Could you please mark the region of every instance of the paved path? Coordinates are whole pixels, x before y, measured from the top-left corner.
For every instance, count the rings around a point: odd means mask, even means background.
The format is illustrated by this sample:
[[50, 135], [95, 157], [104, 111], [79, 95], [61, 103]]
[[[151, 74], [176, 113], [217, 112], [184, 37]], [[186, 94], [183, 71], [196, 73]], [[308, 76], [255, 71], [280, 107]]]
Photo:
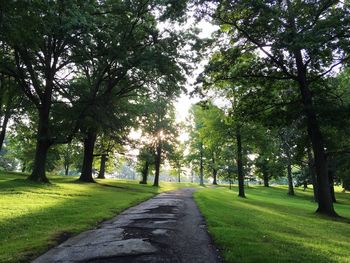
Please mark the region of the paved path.
[[212, 244], [205, 227], [204, 221], [192, 196], [195, 189], [184, 189], [160, 194], [153, 198], [129, 209], [112, 219], [101, 224], [100, 228], [84, 232], [70, 239], [33, 261], [35, 263], [82, 262], [100, 263], [105, 262], [118, 262], [122, 263], [141, 262], [202, 263], [221, 262], [217, 250]]

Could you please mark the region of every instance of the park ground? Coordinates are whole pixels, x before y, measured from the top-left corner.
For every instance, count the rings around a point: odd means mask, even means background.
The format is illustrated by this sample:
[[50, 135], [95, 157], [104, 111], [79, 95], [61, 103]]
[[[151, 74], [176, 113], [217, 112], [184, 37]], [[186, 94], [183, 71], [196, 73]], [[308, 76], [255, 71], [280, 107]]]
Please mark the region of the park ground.
[[215, 242], [221, 249], [226, 262], [319, 262], [345, 262], [350, 262], [350, 193], [341, 193], [339, 187], [336, 195], [338, 203], [334, 205], [337, 212], [340, 216], [347, 218], [332, 220], [328, 218], [317, 216], [314, 212], [318, 206], [313, 200], [312, 189], [296, 189], [296, 196], [292, 197], [287, 195], [287, 187], [275, 187], [252, 186], [246, 189], [247, 199], [239, 198], [236, 186], [231, 191], [226, 187], [213, 188], [195, 192], [195, 199], [206, 219], [209, 231]]
[[[328, 218], [317, 216], [314, 212], [317, 206], [313, 201], [311, 188], [305, 191], [297, 188], [295, 197], [288, 196], [286, 187], [273, 187], [251, 186], [246, 189], [247, 199], [238, 198], [235, 186], [231, 191], [225, 187], [203, 189], [195, 193], [195, 199], [206, 219], [209, 231], [227, 262], [277, 262], [349, 262], [350, 241], [350, 225], [348, 220], [342, 219], [332, 220]], [[193, 186], [193, 184], [162, 183], [158, 189], [148, 185], [139, 185], [137, 181], [101, 180], [96, 184], [79, 184], [74, 177], [50, 176], [51, 184], [37, 184], [28, 182], [22, 174], [0, 173], [0, 262], [27, 262], [71, 236], [88, 229], [94, 228], [101, 222], [114, 216], [127, 208], [152, 197], [157, 193]], [[343, 217], [350, 218], [350, 194], [337, 192], [336, 211]]]
[[50, 176], [51, 184], [40, 184], [32, 183], [26, 180], [26, 175], [0, 172], [0, 262], [27, 262], [71, 236], [88, 229], [96, 227], [99, 223], [112, 217], [129, 207], [148, 199], [159, 193], [186, 187], [191, 187], [195, 185], [183, 183], [161, 183], [160, 189], [149, 185], [141, 185], [134, 181], [110, 180], [112, 179], [99, 180], [97, 184], [77, 183], [75, 177]]

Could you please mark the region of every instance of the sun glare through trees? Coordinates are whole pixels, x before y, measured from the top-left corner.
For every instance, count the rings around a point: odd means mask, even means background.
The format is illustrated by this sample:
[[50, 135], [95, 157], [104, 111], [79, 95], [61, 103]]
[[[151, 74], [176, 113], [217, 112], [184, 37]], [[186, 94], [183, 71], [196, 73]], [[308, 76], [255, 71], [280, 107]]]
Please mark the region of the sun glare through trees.
[[247, 0], [49, 0], [16, 1], [0, 0], [0, 262], [181, 262], [349, 262], [350, 238], [350, 58], [350, 1], [311, 0], [257, 1]]

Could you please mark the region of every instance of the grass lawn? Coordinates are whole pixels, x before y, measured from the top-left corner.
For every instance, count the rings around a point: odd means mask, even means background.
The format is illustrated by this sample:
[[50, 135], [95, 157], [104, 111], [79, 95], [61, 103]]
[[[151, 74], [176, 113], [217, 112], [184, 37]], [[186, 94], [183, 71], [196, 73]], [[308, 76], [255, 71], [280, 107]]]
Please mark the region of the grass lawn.
[[[222, 250], [226, 262], [318, 262], [350, 262], [350, 223], [343, 220], [331, 220], [327, 218], [318, 216], [314, 212], [318, 206], [312, 200], [312, 190], [303, 191], [298, 189], [295, 197], [288, 197], [286, 187], [272, 187], [268, 188], [260, 186], [246, 188], [247, 199], [239, 198], [236, 186], [231, 190], [225, 187], [201, 190], [195, 193], [195, 199], [206, 219], [211, 234], [215, 242]], [[339, 215], [350, 218], [350, 193], [336, 193], [339, 203], [334, 206]]]
[[195, 185], [182, 183], [160, 183], [161, 187], [157, 188], [146, 185], [139, 185], [137, 181], [105, 180], [98, 180], [99, 184], [88, 184], [76, 183], [74, 177], [50, 177], [52, 185], [29, 183], [24, 175], [0, 172], [0, 262], [26, 262], [39, 255], [69, 236], [80, 232], [84, 230], [94, 228], [99, 222], [112, 217], [123, 210], [153, 196], [157, 193]]

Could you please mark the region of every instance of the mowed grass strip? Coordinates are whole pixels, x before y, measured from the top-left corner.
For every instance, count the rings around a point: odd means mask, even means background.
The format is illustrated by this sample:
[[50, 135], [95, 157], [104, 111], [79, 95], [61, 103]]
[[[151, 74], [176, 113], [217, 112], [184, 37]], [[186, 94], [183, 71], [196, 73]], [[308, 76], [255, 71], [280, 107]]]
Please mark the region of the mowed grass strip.
[[[215, 242], [222, 250], [226, 262], [318, 262], [350, 262], [350, 225], [348, 220], [334, 220], [314, 214], [317, 206], [312, 197], [312, 190], [303, 191], [300, 189], [296, 189], [296, 196], [292, 197], [288, 196], [286, 187], [272, 187], [268, 188], [260, 186], [246, 188], [247, 199], [238, 198], [236, 186], [231, 190], [225, 187], [201, 190], [195, 193], [195, 199], [206, 219], [209, 230]], [[339, 215], [350, 218], [350, 193], [336, 193], [339, 203], [334, 206]]]
[[137, 181], [111, 180], [113, 179], [99, 180], [97, 184], [91, 184], [77, 183], [75, 177], [50, 177], [51, 184], [37, 184], [28, 182], [24, 175], [0, 172], [0, 262], [27, 262], [49, 249], [68, 237], [88, 229], [94, 228], [100, 222], [114, 216], [127, 208], [147, 199], [158, 193], [190, 186], [195, 187], [191, 184], [161, 183], [161, 188], [156, 188], [149, 185], [139, 185]]

